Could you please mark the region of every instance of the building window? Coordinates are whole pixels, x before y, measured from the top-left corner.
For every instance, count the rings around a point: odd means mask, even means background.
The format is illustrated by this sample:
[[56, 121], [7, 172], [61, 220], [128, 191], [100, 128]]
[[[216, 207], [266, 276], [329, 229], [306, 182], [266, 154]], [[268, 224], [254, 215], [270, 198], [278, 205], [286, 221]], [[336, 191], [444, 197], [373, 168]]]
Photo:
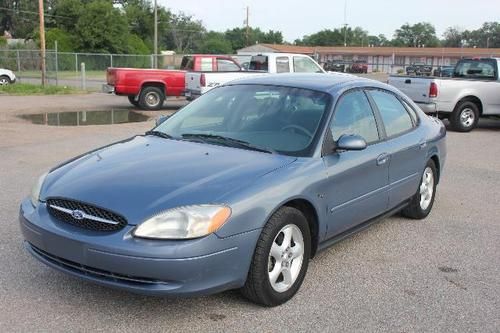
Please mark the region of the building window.
[[405, 57], [403, 56], [395, 56], [394, 60], [394, 64], [397, 65], [405, 65]]

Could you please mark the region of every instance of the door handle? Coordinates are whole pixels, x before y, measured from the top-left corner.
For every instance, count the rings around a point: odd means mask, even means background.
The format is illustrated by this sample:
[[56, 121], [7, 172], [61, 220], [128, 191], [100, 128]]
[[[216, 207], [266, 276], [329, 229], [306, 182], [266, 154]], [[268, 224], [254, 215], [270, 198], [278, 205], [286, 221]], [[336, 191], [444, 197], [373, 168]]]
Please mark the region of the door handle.
[[427, 145], [427, 142], [425, 141], [420, 141], [419, 143], [419, 147], [420, 149], [424, 149]]
[[390, 157], [387, 153], [383, 153], [377, 157], [376, 162], [378, 166], [382, 165], [388, 162]]

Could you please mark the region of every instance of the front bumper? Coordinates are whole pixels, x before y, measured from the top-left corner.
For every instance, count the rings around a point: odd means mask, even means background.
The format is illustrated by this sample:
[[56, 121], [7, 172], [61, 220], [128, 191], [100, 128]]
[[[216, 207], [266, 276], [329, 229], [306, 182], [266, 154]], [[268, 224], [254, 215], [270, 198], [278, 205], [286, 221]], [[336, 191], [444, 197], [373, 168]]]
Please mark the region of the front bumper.
[[88, 281], [141, 294], [187, 296], [209, 294], [229, 289], [238, 288], [244, 284], [260, 229], [226, 238], [220, 238], [214, 234], [198, 239], [190, 240], [168, 241], [138, 239], [131, 236], [132, 226], [128, 226], [118, 232], [110, 233], [89, 231], [59, 221], [50, 216], [42, 202], [36, 210], [27, 198], [21, 205], [19, 221], [27, 250], [37, 259], [55, 269]]

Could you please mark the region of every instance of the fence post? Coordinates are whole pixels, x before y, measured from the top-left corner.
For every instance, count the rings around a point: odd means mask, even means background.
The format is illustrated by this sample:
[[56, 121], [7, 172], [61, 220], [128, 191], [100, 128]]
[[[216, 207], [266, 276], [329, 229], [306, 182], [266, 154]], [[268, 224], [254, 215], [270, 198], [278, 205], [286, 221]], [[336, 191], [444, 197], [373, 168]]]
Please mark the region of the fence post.
[[153, 70], [154, 66], [154, 56], [152, 53], [151, 57], [150, 61], [151, 59], [151, 67]]
[[78, 53], [75, 53], [75, 72], [78, 73]]
[[55, 44], [55, 78], [56, 86], [58, 86], [58, 43], [56, 39]]
[[86, 77], [85, 64], [83, 61], [81, 64], [81, 80], [82, 90], [86, 90]]
[[17, 50], [17, 69], [19, 74], [21, 71], [20, 56], [20, 52], [21, 51]]
[[110, 67], [113, 67], [113, 54], [110, 54]]

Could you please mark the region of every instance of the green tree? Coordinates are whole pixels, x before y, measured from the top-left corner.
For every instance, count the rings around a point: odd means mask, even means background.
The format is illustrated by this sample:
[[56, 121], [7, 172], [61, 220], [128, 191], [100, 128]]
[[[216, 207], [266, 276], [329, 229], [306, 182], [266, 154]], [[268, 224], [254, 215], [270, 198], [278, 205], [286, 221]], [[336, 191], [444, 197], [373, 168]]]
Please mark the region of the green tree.
[[7, 31], [15, 38], [32, 38], [35, 31], [38, 26], [38, 21], [36, 13], [38, 12], [38, 1], [28, 0], [0, 0], [0, 36], [3, 36], [4, 32]]
[[200, 48], [205, 34], [206, 30], [201, 21], [193, 19], [192, 15], [187, 15], [182, 12], [178, 14], [172, 14], [168, 26], [169, 33], [163, 41], [166, 45], [180, 53], [189, 53]]
[[224, 33], [217, 32], [211, 31], [205, 35], [204, 40], [198, 50], [199, 53], [214, 54], [229, 54], [233, 53], [232, 45], [229, 41], [225, 39]]
[[98, 52], [125, 53], [127, 49], [128, 26], [126, 17], [122, 15], [119, 9], [113, 7], [111, 1], [101, 0], [96, 0], [85, 6], [85, 10], [79, 18], [75, 28], [75, 31], [79, 38], [78, 42], [80, 50], [85, 50], [89, 52]]
[[67, 32], [58, 28], [51, 28], [46, 31], [46, 44], [48, 49], [53, 49], [56, 40], [58, 44], [58, 52], [74, 52], [75, 48], [75, 41], [73, 36]]
[[145, 55], [147, 54], [151, 54], [151, 50], [140, 37], [135, 34], [129, 34], [127, 37], [127, 53], [132, 54], [141, 54]]
[[434, 47], [439, 45], [439, 41], [436, 35], [435, 27], [431, 24], [426, 22], [422, 22], [411, 25], [407, 23], [405, 24], [395, 31], [395, 37], [392, 43], [396, 46], [417, 47]]
[[464, 38], [464, 32], [457, 27], [450, 27], [448, 28], [447, 28], [443, 35], [444, 39], [442, 41], [442, 45], [446, 47], [461, 47], [462, 45], [462, 41]]
[[78, 0], [56, 0], [49, 9], [52, 16], [49, 15], [48, 26], [53, 26], [70, 33], [75, 33], [76, 27], [77, 22], [80, 17], [85, 11], [86, 3], [82, 1]]

